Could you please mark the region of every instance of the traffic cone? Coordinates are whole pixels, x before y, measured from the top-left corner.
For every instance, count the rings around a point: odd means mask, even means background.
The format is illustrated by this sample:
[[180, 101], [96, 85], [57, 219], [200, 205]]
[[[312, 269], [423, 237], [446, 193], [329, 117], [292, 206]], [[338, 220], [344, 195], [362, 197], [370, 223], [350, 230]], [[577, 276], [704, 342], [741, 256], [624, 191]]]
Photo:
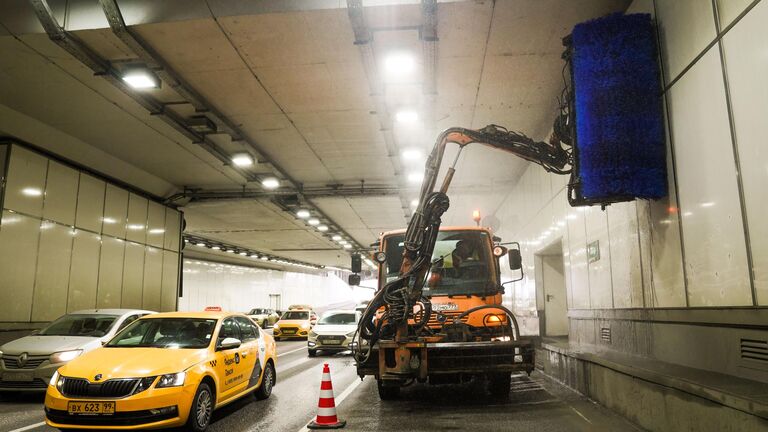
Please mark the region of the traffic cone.
[[306, 428], [313, 429], [335, 429], [342, 428], [346, 425], [346, 421], [340, 421], [337, 416], [329, 366], [325, 363], [323, 369], [322, 379], [320, 389], [317, 418], [308, 424]]

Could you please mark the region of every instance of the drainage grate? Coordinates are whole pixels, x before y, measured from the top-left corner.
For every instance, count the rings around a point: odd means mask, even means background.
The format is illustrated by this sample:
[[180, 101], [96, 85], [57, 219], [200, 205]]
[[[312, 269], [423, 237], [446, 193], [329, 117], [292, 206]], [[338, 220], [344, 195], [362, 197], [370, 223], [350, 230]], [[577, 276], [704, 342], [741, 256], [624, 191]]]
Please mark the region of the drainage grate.
[[764, 340], [749, 339], [741, 338], [740, 350], [742, 359], [756, 361], [768, 365], [768, 341]]
[[607, 343], [611, 343], [611, 329], [609, 328], [604, 327], [600, 328], [600, 337], [602, 341]]

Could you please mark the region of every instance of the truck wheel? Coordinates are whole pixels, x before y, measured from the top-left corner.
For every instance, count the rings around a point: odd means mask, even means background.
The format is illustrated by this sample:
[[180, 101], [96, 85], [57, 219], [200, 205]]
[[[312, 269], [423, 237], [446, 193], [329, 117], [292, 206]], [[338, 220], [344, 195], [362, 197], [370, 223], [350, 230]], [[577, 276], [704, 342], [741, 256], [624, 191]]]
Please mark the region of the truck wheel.
[[377, 384], [378, 392], [380, 399], [385, 401], [398, 399], [400, 392], [400, 386], [388, 386], [382, 385], [382, 380], [377, 380]]
[[488, 382], [488, 386], [487, 387], [490, 394], [494, 397], [501, 398], [505, 398], [509, 396], [510, 389], [511, 385], [511, 374], [507, 373], [499, 373], [497, 374], [489, 374], [487, 378]]

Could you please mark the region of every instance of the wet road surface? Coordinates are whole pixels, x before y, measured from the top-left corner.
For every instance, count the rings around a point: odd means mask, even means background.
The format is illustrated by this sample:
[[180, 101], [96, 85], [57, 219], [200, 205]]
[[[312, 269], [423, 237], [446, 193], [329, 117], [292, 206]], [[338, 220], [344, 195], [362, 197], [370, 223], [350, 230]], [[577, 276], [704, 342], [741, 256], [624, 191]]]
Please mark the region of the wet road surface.
[[[375, 380], [368, 377], [362, 382], [356, 377], [353, 359], [345, 353], [308, 358], [305, 341], [280, 341], [278, 347], [277, 384], [269, 400], [259, 401], [252, 397], [246, 397], [215, 412], [209, 432], [270, 431], [300, 432], [316, 413], [322, 365], [327, 362], [331, 370], [339, 417], [347, 421], [346, 430], [359, 431], [388, 430], [419, 431], [448, 430], [501, 430], [550, 431], [624, 431], [639, 430], [618, 416], [539, 374], [514, 376], [509, 400], [496, 400], [487, 395], [481, 382], [452, 386], [436, 386], [414, 385], [404, 389], [399, 400], [382, 402], [378, 397]], [[42, 395], [15, 396], [0, 398], [0, 431], [55, 431], [43, 424]]]

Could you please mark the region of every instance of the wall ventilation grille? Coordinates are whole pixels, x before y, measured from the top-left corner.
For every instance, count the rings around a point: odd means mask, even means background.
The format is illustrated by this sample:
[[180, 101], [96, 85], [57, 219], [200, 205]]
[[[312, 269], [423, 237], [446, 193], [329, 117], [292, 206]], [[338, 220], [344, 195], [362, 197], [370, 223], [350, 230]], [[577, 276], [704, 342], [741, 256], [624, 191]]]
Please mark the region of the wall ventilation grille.
[[768, 341], [742, 338], [740, 347], [742, 359], [755, 361], [768, 364]]
[[603, 342], [607, 343], [611, 343], [611, 330], [612, 329], [603, 327], [604, 328], [600, 328], [600, 337]]

